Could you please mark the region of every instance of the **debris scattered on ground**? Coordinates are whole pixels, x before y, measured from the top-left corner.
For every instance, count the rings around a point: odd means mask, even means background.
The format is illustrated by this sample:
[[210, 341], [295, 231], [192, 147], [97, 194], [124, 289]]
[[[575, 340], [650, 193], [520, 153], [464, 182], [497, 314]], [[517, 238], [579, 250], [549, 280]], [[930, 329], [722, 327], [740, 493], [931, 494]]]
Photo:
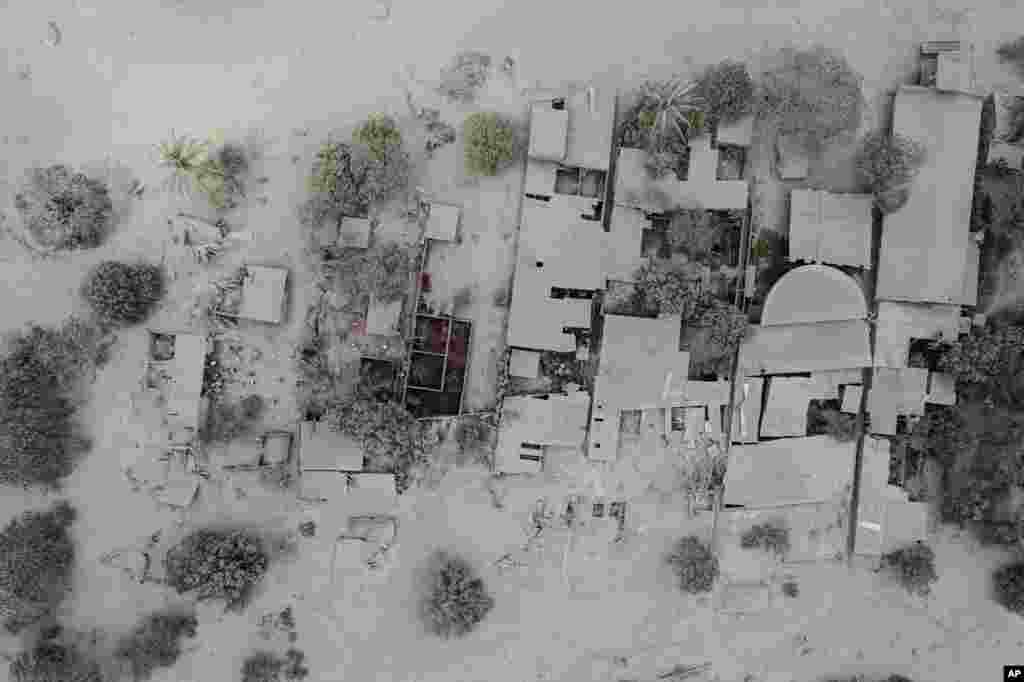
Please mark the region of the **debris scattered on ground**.
[[58, 47], [62, 41], [62, 33], [57, 23], [53, 21], [48, 21], [48, 36], [44, 43], [49, 47]]

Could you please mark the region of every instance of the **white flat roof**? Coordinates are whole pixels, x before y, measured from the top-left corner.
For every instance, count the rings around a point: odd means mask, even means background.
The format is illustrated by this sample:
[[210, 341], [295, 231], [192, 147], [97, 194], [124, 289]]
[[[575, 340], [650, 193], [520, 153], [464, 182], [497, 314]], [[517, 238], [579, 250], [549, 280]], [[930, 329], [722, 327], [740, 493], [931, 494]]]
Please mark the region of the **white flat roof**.
[[552, 108], [551, 103], [539, 103], [531, 106], [529, 151], [529, 157], [545, 161], [560, 162], [565, 159], [568, 143], [569, 112], [565, 109], [557, 110]]
[[389, 303], [380, 303], [371, 298], [366, 317], [366, 333], [384, 336], [391, 336], [400, 334], [400, 321], [404, 301], [400, 300]]
[[430, 203], [429, 216], [424, 234], [426, 238], [442, 241], [454, 241], [457, 235], [457, 231], [461, 210], [459, 206], [437, 203]]
[[283, 317], [286, 286], [288, 270], [284, 268], [252, 265], [245, 265], [246, 275], [243, 281], [242, 298], [238, 316], [242, 318], [272, 323], [280, 323]]
[[973, 96], [902, 85], [896, 96], [893, 117], [893, 131], [925, 145], [925, 161], [912, 185], [905, 207], [886, 217], [881, 246], [877, 296], [881, 299], [936, 303], [957, 303], [963, 299], [973, 188], [982, 106], [982, 99]]
[[740, 366], [748, 375], [823, 371], [861, 368], [871, 366], [871, 357], [867, 322], [861, 320], [841, 321], [791, 325], [753, 325], [741, 348], [740, 357]]
[[927, 339], [936, 338], [940, 333], [945, 341], [954, 341], [959, 335], [960, 306], [954, 305], [904, 303], [893, 301], [879, 301], [877, 311], [874, 366], [882, 367], [906, 367], [909, 360], [909, 346], [912, 338]]
[[680, 181], [673, 173], [656, 180], [651, 179], [644, 165], [648, 154], [642, 149], [624, 148], [620, 150], [617, 164], [615, 200], [618, 204], [654, 211], [666, 210], [653, 195], [661, 195], [671, 206], [690, 207], [700, 207], [710, 210], [746, 210], [750, 184], [745, 180], [716, 180], [719, 150], [711, 148], [710, 139], [706, 134], [691, 140], [689, 173], [686, 181]]
[[854, 194], [837, 194], [818, 190], [794, 189], [790, 195], [790, 216], [789, 259], [868, 268], [871, 263], [872, 208], [874, 201], [872, 195]]

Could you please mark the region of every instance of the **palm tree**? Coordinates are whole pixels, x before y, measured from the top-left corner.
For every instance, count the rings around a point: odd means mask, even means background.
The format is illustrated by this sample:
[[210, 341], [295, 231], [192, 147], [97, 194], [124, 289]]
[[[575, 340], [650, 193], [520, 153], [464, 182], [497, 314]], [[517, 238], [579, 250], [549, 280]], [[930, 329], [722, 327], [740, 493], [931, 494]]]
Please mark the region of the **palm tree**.
[[647, 143], [650, 151], [677, 151], [680, 146], [685, 147], [691, 131], [699, 131], [704, 124], [703, 104], [697, 93], [697, 82], [685, 82], [677, 78], [664, 81], [645, 81], [639, 89], [637, 103], [634, 110], [637, 124], [642, 131], [646, 131]]
[[172, 130], [170, 138], [157, 146], [160, 165], [171, 169], [171, 173], [165, 182], [165, 186], [172, 191], [183, 196], [190, 196], [197, 189], [203, 192], [217, 208], [226, 201], [226, 187], [227, 177], [217, 158], [209, 154], [210, 143], [186, 135], [176, 136]]

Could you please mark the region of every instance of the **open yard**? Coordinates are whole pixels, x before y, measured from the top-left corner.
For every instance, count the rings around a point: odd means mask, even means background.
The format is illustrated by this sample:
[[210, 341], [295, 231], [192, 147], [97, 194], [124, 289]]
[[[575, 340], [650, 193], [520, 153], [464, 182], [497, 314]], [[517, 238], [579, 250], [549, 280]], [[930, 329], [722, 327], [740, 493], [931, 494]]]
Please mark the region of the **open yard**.
[[[147, 329], [204, 333], [210, 329], [198, 314], [216, 281], [244, 263], [288, 268], [286, 314], [279, 325], [244, 320], [223, 332], [221, 357], [231, 399], [258, 393], [265, 402], [258, 430], [294, 428], [299, 412], [296, 363], [320, 276], [298, 216], [315, 154], [330, 130], [347, 129], [374, 111], [388, 112], [415, 141], [409, 106], [436, 108], [456, 128], [471, 110], [497, 110], [522, 120], [532, 91], [574, 81], [626, 87], [646, 75], [664, 76], [730, 57], [752, 60], [778, 45], [823, 42], [845, 53], [862, 76], [869, 106], [861, 130], [882, 121], [883, 93], [907, 77], [919, 41], [957, 36], [975, 41], [979, 85], [988, 88], [1012, 83], [1012, 74], [998, 65], [993, 50], [1024, 23], [1017, 3], [988, 0], [967, 8], [937, 0], [809, 3], [699, 2], [637, 5], [535, 0], [421, 3], [357, 0], [299, 8], [289, 2], [46, 0], [0, 4], [0, 89], [4, 103], [0, 136], [0, 228], [18, 219], [12, 195], [30, 165], [60, 163], [103, 170], [117, 217], [113, 236], [99, 248], [50, 258], [30, 253], [5, 230], [0, 245], [0, 332], [13, 332], [27, 323], [55, 324], [87, 308], [77, 293], [83, 277], [98, 261], [144, 259], [164, 265], [170, 276], [165, 299], [150, 322], [119, 331], [109, 361], [99, 371], [81, 416], [94, 445], [57, 494], [0, 489], [0, 523], [64, 497], [76, 506], [74, 592], [58, 612], [66, 628], [92, 634], [105, 652], [148, 611], [189, 601], [165, 586], [137, 581], [112, 554], [150, 553], [159, 577], [158, 554], [191, 529], [228, 519], [281, 540], [280, 554], [245, 612], [225, 613], [219, 605], [200, 604], [198, 633], [172, 668], [156, 670], [154, 681], [204, 682], [238, 680], [243, 659], [255, 649], [290, 646], [268, 634], [264, 616], [293, 607], [297, 647], [306, 652], [310, 681], [377, 680], [384, 682], [610, 682], [652, 679], [677, 663], [712, 663], [706, 679], [727, 682], [803, 682], [836, 672], [900, 672], [922, 682], [996, 680], [1002, 665], [1024, 661], [1024, 623], [989, 600], [988, 574], [1005, 556], [944, 528], [933, 539], [940, 578], [927, 601], [912, 599], [860, 561], [852, 569], [833, 561], [780, 564], [735, 546], [745, 520], [722, 517], [724, 581], [704, 597], [682, 594], [663, 558], [674, 540], [689, 533], [710, 537], [712, 514], [686, 515], [684, 498], [665, 485], [655, 445], [638, 438], [617, 478], [639, 488], [620, 539], [600, 520], [570, 528], [554, 524], [530, 544], [530, 511], [541, 496], [558, 505], [570, 492], [567, 480], [492, 479], [468, 467], [396, 498], [357, 489], [314, 504], [251, 471], [219, 471], [214, 448], [192, 506], [179, 510], [160, 503], [128, 474], [159, 450], [153, 405], [140, 393], [151, 341]], [[467, 413], [495, 408], [523, 184], [521, 163], [490, 179], [465, 176], [461, 139], [416, 164], [413, 182], [427, 200], [460, 207], [457, 240], [431, 243], [426, 264], [431, 289], [402, 311], [414, 316], [418, 303], [471, 323], [462, 404]], [[165, 193], [154, 147], [173, 131], [243, 143], [250, 155], [252, 181], [242, 202], [224, 215], [231, 229], [251, 234], [210, 266], [198, 266], [182, 243], [179, 211], [212, 219], [207, 206]], [[462, 639], [440, 640], [427, 634], [415, 616], [425, 557], [440, 547], [455, 548], [478, 567], [496, 602], [476, 631]], [[499, 67], [507, 54], [515, 58], [507, 71], [497, 68], [477, 104], [446, 104], [432, 92], [437, 71], [459, 49], [487, 49]], [[393, 513], [401, 529], [383, 572], [371, 572], [335, 543], [348, 514]], [[786, 232], [785, 191], [771, 170], [769, 146], [758, 128], [748, 161], [755, 227]], [[403, 358], [402, 343], [341, 338], [363, 314], [333, 316], [340, 366], [366, 356]], [[828, 555], [836, 544], [833, 508], [797, 520], [804, 554]], [[843, 189], [850, 183], [848, 147], [833, 149], [811, 165], [808, 183]], [[373, 238], [413, 243], [419, 236], [399, 208], [390, 207]], [[1010, 305], [1020, 294], [1008, 271], [990, 305]], [[4, 633], [0, 653], [13, 656], [26, 640]], [[780, 582], [790, 576], [800, 587], [796, 597], [782, 595]], [[315, 536], [303, 537], [298, 525], [314, 521]]]

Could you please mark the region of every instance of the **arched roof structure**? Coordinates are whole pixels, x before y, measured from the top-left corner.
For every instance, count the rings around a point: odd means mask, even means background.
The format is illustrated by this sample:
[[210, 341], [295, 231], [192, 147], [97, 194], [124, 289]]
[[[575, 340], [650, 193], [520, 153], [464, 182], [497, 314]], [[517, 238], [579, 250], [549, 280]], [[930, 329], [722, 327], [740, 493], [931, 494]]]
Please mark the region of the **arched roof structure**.
[[763, 306], [761, 324], [765, 326], [774, 325], [800, 324], [865, 319], [868, 314], [866, 297], [858, 281], [838, 269], [825, 265], [813, 264], [794, 268], [777, 281], [767, 295]]

